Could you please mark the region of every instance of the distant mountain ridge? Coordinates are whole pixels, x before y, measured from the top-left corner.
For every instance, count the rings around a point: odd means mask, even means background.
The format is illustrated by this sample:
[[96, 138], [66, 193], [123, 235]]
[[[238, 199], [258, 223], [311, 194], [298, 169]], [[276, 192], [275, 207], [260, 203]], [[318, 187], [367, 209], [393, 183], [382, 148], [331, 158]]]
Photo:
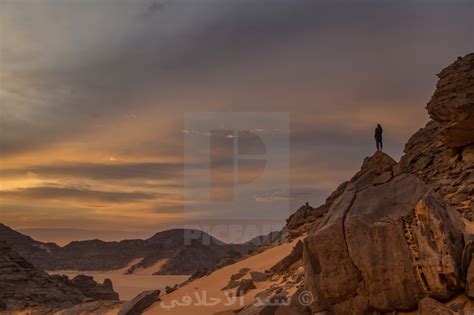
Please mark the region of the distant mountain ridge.
[[[5, 225], [0, 223], [0, 239], [6, 242], [18, 253], [37, 267], [44, 270], [79, 270], [84, 271], [99, 270], [103, 271], [120, 269], [128, 267], [127, 273], [133, 273], [138, 269], [151, 267], [159, 261], [164, 261], [163, 265], [153, 273], [158, 274], [192, 274], [199, 270], [209, 270], [227, 264], [244, 255], [257, 246], [252, 244], [227, 244], [213, 237], [205, 232], [180, 229], [175, 229], [159, 232], [146, 240], [136, 239], [109, 242], [100, 240], [74, 241], [62, 247], [54, 243], [43, 243], [16, 231]], [[195, 237], [185, 240], [186, 233]], [[189, 244], [184, 242], [189, 240]]]

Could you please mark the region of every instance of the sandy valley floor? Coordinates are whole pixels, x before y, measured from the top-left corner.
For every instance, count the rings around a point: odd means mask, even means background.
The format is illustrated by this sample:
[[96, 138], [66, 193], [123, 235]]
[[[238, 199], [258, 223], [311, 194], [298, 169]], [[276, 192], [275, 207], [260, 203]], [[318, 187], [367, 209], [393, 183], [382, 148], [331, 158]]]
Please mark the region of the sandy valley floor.
[[71, 278], [79, 274], [84, 274], [93, 276], [96, 281], [102, 283], [104, 279], [108, 278], [112, 280], [115, 292], [118, 292], [121, 300], [130, 300], [142, 291], [156, 289], [163, 289], [167, 286], [172, 286], [177, 283], [180, 283], [186, 280], [189, 276], [184, 275], [162, 276], [156, 276], [144, 274], [136, 274], [126, 275], [119, 271], [101, 272], [65, 271], [54, 271], [49, 274], [64, 274]]

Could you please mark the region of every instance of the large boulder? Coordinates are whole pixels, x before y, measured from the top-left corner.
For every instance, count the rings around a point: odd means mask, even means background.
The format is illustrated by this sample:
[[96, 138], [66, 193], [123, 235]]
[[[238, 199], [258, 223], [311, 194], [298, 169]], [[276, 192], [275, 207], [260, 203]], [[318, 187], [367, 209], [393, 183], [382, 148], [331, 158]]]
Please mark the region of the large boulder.
[[267, 280], [268, 278], [268, 277], [265, 273], [256, 271], [252, 271], [251, 273], [250, 271], [250, 276], [252, 280], [252, 281], [257, 282], [262, 282]]
[[427, 105], [428, 112], [433, 119], [441, 124], [441, 129], [439, 135], [439, 139], [444, 143], [452, 147], [461, 147], [469, 144], [474, 143], [474, 52], [457, 60], [443, 70], [438, 74], [439, 80], [435, 91], [431, 99]]
[[85, 296], [94, 300], [119, 300], [119, 294], [114, 291], [112, 283], [110, 279], [105, 279], [103, 284], [98, 283], [94, 280], [92, 276], [82, 275], [78, 275], [71, 280], [72, 284], [78, 288]]
[[240, 284], [238, 288], [237, 287], [236, 295], [237, 297], [244, 296], [247, 292], [251, 290], [256, 289], [256, 287], [254, 283], [251, 279], [244, 279], [240, 281]]
[[397, 169], [396, 162], [384, 153], [378, 151], [375, 155], [365, 160], [361, 170], [349, 182], [345, 183], [343, 190], [331, 202], [328, 213], [318, 229], [304, 240], [304, 263], [306, 288], [313, 294], [314, 300], [310, 307], [313, 312], [331, 311], [335, 314], [364, 314], [370, 311], [388, 312], [398, 310], [408, 310], [416, 308], [422, 297], [431, 296], [440, 299], [448, 299], [462, 289], [462, 277], [460, 268], [463, 245], [463, 238], [457, 227], [457, 220], [452, 211], [437, 194], [415, 176], [410, 174], [398, 174], [392, 170]]

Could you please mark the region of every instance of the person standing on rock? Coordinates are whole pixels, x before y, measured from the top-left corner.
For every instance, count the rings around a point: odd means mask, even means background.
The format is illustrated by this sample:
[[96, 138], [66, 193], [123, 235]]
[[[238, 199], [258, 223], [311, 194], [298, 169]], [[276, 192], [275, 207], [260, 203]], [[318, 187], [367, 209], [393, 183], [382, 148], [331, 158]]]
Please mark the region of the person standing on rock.
[[383, 147], [382, 135], [383, 131], [382, 126], [379, 124], [377, 124], [377, 126], [375, 130], [375, 134], [374, 136], [376, 143], [377, 151], [382, 151]]

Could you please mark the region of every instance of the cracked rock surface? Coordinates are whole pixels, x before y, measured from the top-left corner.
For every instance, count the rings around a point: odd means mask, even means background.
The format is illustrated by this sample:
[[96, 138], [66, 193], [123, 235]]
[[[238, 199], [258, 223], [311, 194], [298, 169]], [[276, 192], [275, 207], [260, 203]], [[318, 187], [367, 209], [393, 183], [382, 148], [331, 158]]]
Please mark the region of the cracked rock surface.
[[402, 172], [414, 174], [439, 193], [447, 203], [454, 207], [468, 220], [474, 221], [474, 54], [471, 53], [455, 61], [440, 72], [435, 92], [427, 105], [428, 112], [432, 120], [410, 138], [405, 147], [405, 153], [400, 162], [400, 168]]
[[[453, 296], [462, 289], [460, 264], [463, 247], [463, 237], [458, 228], [460, 223], [456, 217], [455, 212], [434, 192], [424, 183], [412, 174], [400, 174], [394, 177], [392, 169], [398, 164], [387, 155], [378, 151], [375, 155], [365, 160], [361, 170], [346, 184], [344, 190], [330, 203], [328, 213], [316, 232], [308, 236], [304, 242], [304, 264], [306, 288], [313, 293], [315, 299], [311, 306], [313, 312], [331, 311], [335, 314], [365, 314], [370, 311], [388, 312], [414, 309], [423, 297], [428, 296], [446, 300]], [[388, 178], [387, 172], [392, 179], [380, 184], [380, 177]]]

